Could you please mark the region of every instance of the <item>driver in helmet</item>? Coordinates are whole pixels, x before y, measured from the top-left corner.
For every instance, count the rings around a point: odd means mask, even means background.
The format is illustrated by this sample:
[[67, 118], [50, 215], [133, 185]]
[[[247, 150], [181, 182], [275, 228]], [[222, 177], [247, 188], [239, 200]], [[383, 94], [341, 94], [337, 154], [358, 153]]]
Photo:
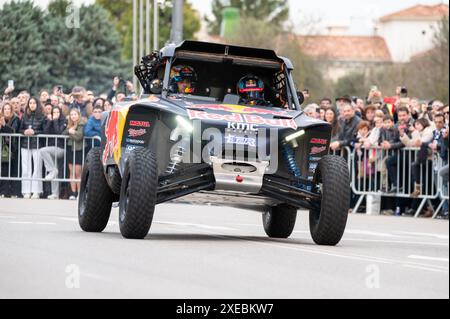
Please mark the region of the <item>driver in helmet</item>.
[[240, 79], [237, 86], [237, 91], [239, 95], [245, 104], [250, 105], [268, 106], [270, 103], [265, 100], [264, 96], [264, 92], [265, 88], [264, 83], [259, 77], [249, 74]]
[[193, 94], [195, 90], [195, 86], [197, 81], [197, 75], [195, 71], [191, 66], [183, 65], [179, 65], [173, 67], [171, 71], [170, 80], [170, 90], [172, 93], [187, 94]]

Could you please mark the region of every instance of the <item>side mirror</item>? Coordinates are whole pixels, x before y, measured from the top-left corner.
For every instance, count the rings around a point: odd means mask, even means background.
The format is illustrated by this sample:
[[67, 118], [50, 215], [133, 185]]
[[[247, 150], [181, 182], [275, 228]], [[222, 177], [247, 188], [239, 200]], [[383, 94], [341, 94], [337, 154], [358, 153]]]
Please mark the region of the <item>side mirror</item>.
[[150, 91], [152, 94], [156, 94], [158, 95], [162, 93], [163, 85], [162, 81], [158, 79], [154, 79], [151, 83], [150, 87]]
[[304, 102], [305, 100], [304, 94], [300, 91], [298, 91], [297, 94], [298, 99], [301, 106]]

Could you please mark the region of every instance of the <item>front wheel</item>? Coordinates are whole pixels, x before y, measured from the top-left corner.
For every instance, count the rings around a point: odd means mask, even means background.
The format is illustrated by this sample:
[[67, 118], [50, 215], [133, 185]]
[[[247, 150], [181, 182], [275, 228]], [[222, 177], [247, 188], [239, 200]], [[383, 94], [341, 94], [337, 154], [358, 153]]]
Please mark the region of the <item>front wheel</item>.
[[122, 236], [129, 239], [142, 239], [146, 237], [151, 227], [156, 201], [158, 181], [156, 158], [154, 154], [148, 149], [140, 149], [134, 151], [128, 159], [124, 171], [120, 193], [119, 224]]
[[263, 221], [264, 229], [267, 235], [271, 238], [288, 238], [292, 233], [294, 229], [296, 221], [297, 213], [297, 208], [285, 204], [272, 207], [268, 211], [263, 214]]
[[110, 216], [112, 204], [114, 200], [114, 195], [108, 185], [105, 177], [101, 160], [102, 152], [100, 148], [93, 148], [88, 155], [82, 173], [78, 211], [79, 224], [82, 229], [87, 232], [102, 232], [107, 225]]
[[321, 159], [316, 170], [314, 180], [316, 184], [321, 185], [321, 189], [322, 197], [317, 209], [310, 210], [309, 220], [310, 222], [310, 232], [315, 243], [321, 245], [336, 246], [340, 241], [344, 233], [346, 226], [350, 204], [350, 178], [347, 164], [344, 158], [336, 156], [326, 156]]

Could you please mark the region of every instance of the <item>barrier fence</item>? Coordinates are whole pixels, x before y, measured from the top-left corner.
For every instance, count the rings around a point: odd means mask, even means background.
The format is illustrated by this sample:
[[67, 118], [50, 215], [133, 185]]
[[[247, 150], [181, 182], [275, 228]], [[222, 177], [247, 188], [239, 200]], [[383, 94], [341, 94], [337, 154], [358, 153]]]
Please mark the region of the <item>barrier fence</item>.
[[[436, 153], [429, 153], [427, 149], [411, 148], [405, 148], [397, 150], [385, 150], [377, 148], [352, 150], [348, 147], [341, 150], [330, 152], [330, 154], [341, 156], [346, 159], [351, 177], [351, 188], [354, 194], [360, 196], [352, 211], [357, 212], [362, 203], [368, 196], [385, 197], [410, 198], [415, 191], [416, 211], [416, 218], [427, 203], [433, 208], [430, 201], [440, 199], [440, 203], [434, 212], [434, 218], [448, 201], [448, 182], [444, 181], [439, 172], [445, 164], [440, 156]], [[29, 137], [19, 134], [0, 134], [0, 150], [2, 150], [2, 164], [0, 168], [0, 180], [13, 181], [48, 181], [42, 173], [31, 176], [23, 173], [22, 156], [29, 156], [40, 163], [35, 167], [46, 167], [49, 161], [59, 167], [58, 176], [54, 176], [50, 181], [55, 183], [64, 182], [80, 182], [73, 171], [71, 177], [68, 173], [68, 164], [78, 162], [84, 163], [86, 155], [92, 147], [100, 145], [101, 139], [97, 137], [85, 137], [79, 146], [79, 152], [69, 146], [70, 136], [54, 135], [39, 135], [35, 137]], [[33, 148], [21, 148], [24, 144], [36, 146], [35, 155], [31, 156], [23, 150], [29, 151]], [[415, 184], [421, 185], [418, 189]]]
[[[90, 149], [101, 144], [101, 139], [98, 137], [84, 137], [82, 141], [72, 141], [73, 147], [69, 145], [70, 137], [62, 135], [40, 135], [29, 137], [19, 134], [0, 134], [1, 165], [0, 166], [0, 180], [13, 181], [37, 181], [39, 182], [48, 181], [42, 174], [48, 165], [58, 171], [58, 176], [54, 176], [51, 180], [53, 182], [80, 182], [75, 175], [75, 170], [69, 175], [68, 163], [84, 163], [85, 158]], [[34, 166], [41, 174], [24, 174], [24, 170], [28, 170]], [[28, 161], [34, 161], [27, 166], [22, 165], [24, 156], [29, 158]]]
[[[397, 150], [385, 150], [378, 148], [354, 150], [351, 157], [351, 173], [352, 181], [351, 185], [353, 193], [361, 195], [353, 211], [357, 211], [362, 202], [368, 195], [377, 196], [403, 198], [409, 198], [416, 201], [416, 210], [415, 217], [418, 217], [423, 208], [427, 203], [432, 207], [431, 200], [442, 198], [441, 204], [434, 213], [435, 217], [445, 203], [445, 195], [444, 190], [446, 186], [439, 172], [445, 164], [439, 154], [428, 149], [412, 148], [405, 148]], [[448, 189], [447, 191], [447, 202], [448, 200]]]

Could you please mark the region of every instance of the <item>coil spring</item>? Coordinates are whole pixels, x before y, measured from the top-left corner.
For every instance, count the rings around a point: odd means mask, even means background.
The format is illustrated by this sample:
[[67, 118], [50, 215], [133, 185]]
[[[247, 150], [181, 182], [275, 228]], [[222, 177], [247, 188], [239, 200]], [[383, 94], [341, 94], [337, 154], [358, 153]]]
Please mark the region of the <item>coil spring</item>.
[[296, 162], [294, 149], [289, 145], [285, 144], [282, 149], [282, 153], [283, 155], [289, 170], [295, 177], [299, 177], [301, 176], [301, 172]]
[[186, 151], [186, 149], [182, 146], [178, 146], [177, 150], [175, 152], [174, 156], [172, 156], [172, 159], [167, 168], [166, 171], [167, 174], [174, 174], [177, 170], [179, 165], [182, 161], [182, 159]]

